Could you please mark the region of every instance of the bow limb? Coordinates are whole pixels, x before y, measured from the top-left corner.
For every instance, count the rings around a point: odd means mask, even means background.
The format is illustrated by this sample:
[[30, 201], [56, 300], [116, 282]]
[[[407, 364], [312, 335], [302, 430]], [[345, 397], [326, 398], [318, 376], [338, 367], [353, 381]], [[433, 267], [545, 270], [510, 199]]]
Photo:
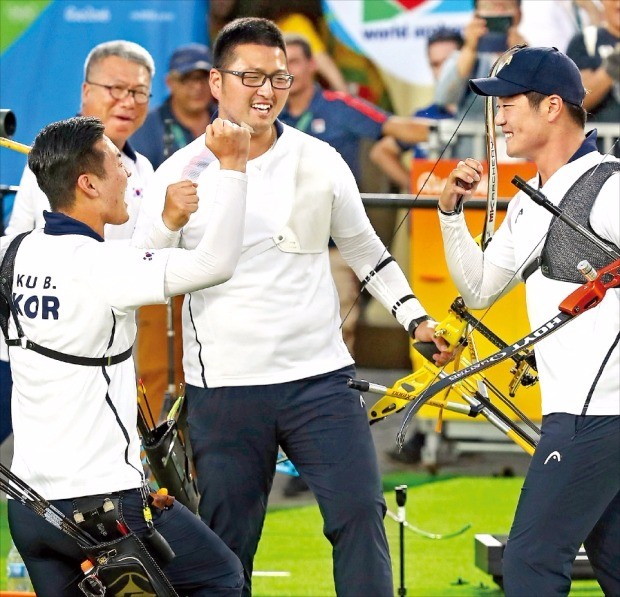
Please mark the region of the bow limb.
[[464, 368], [450, 375], [442, 374], [440, 379], [432, 384], [417, 397], [412, 406], [418, 410], [427, 400], [454, 383], [459, 382], [507, 359], [526, 348], [533, 345], [559, 329], [572, 320], [586, 311], [596, 307], [604, 298], [608, 289], [620, 287], [620, 258], [612, 263], [600, 269], [596, 278], [580, 286], [563, 300], [559, 307], [560, 312], [523, 338], [483, 359]]
[[[480, 246], [484, 252], [494, 233], [496, 215], [497, 211], [498, 179], [498, 162], [496, 144], [496, 135], [494, 101], [493, 96], [485, 96], [485, 125], [487, 156], [489, 171], [489, 177], [487, 191], [487, 198], [486, 215], [480, 242]], [[524, 47], [524, 45], [518, 45], [512, 47], [499, 56], [493, 65], [489, 73], [489, 77], [494, 77], [507, 64], [511, 61], [513, 55], [518, 51]]]
[[426, 385], [426, 378], [437, 375], [441, 370], [428, 362], [426, 370], [420, 369], [413, 374], [397, 381], [391, 388], [359, 380], [350, 380], [349, 385], [359, 390], [381, 394], [384, 396], [369, 409], [369, 419], [372, 424], [411, 405], [411, 409], [408, 413], [409, 418], [418, 412], [422, 406], [431, 406], [471, 417], [482, 416], [527, 453], [532, 454], [538, 441], [521, 429], [493, 404], [489, 401], [485, 387], [487, 382], [481, 375], [456, 383], [450, 389], [464, 402], [438, 401], [431, 399], [420, 399], [420, 386]]

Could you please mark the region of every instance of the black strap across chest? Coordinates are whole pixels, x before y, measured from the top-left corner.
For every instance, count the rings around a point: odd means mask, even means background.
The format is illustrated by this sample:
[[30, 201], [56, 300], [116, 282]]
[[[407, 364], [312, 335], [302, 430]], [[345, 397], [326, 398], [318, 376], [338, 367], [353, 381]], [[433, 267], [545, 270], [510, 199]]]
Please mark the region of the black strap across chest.
[[[0, 265], [0, 324], [7, 346], [12, 347], [21, 347], [55, 360], [72, 364], [86, 366], [111, 366], [127, 360], [132, 354], [132, 345], [120, 354], [101, 357], [89, 357], [73, 355], [54, 350], [40, 345], [26, 338], [18, 317], [18, 313], [12, 298], [12, 292], [16, 254], [22, 241], [31, 231], [18, 235], [12, 240], [7, 249]], [[18, 337], [10, 340], [8, 335], [9, 319], [12, 315]]]

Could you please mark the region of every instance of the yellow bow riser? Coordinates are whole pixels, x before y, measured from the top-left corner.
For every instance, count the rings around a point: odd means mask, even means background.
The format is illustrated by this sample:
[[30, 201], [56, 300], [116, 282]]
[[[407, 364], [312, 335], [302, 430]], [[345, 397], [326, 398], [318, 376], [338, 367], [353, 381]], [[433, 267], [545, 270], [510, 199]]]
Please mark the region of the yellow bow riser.
[[[425, 359], [422, 366], [415, 372], [399, 380], [387, 391], [385, 396], [374, 404], [369, 413], [369, 420], [373, 423], [405, 408], [411, 400], [418, 396], [428, 386], [440, 376], [441, 369], [432, 362]], [[435, 328], [435, 335], [444, 339], [452, 350], [457, 349], [466, 337], [467, 323], [450, 310], [447, 317], [440, 321]], [[381, 387], [370, 383], [371, 391], [377, 392], [376, 388]]]
[[[476, 390], [471, 386], [479, 382], [484, 384], [484, 379], [480, 374], [451, 386], [450, 390], [462, 399], [464, 403], [430, 400], [424, 405], [439, 408], [439, 412], [446, 410], [464, 415], [475, 417], [478, 413], [531, 456], [534, 452], [536, 443], [521, 435], [516, 427], [501, 416], [501, 411], [490, 405], [485, 407], [474, 395]], [[369, 419], [372, 424], [407, 407], [428, 385], [439, 369], [429, 363], [426, 371], [419, 370], [408, 376], [397, 381], [393, 387], [389, 388], [370, 383], [369, 391], [384, 394], [369, 410]], [[428, 383], [421, 383], [420, 379], [428, 378]], [[402, 386], [412, 388], [411, 392], [406, 390]], [[435, 368], [435, 374], [431, 371]]]
[[[442, 414], [445, 410], [473, 417], [481, 415], [527, 453], [532, 455], [537, 443], [522, 431], [495, 406], [488, 401], [483, 404], [478, 398], [486, 395], [486, 387], [498, 396], [516, 412], [516, 407], [505, 398], [498, 389], [479, 373], [452, 385], [444, 394], [444, 400], [429, 400], [424, 404], [439, 409], [438, 431], [440, 431]], [[367, 382], [366, 390], [383, 396], [369, 410], [369, 420], [371, 424], [375, 423], [406, 408], [434, 382], [446, 374], [431, 361], [425, 359], [421, 367], [411, 374], [396, 381], [391, 388]], [[436, 335], [445, 339], [452, 350], [467, 345], [472, 361], [477, 359], [476, 349], [472, 338], [468, 336], [468, 321], [450, 309], [448, 316], [436, 325]], [[469, 365], [470, 361], [460, 353], [455, 368]], [[462, 402], [446, 401], [450, 392], [454, 393]]]

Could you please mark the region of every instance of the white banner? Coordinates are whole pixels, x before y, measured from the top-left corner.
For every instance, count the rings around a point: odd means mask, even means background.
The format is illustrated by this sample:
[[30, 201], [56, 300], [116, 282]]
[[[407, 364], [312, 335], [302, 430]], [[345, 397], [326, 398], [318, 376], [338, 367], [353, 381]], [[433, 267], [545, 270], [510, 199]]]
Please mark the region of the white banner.
[[473, 10], [473, 0], [323, 0], [324, 14], [332, 32], [340, 41], [369, 58], [380, 68], [403, 80], [418, 85], [431, 85], [433, 81], [427, 57], [426, 45], [428, 36], [441, 27], [461, 30], [471, 18]]

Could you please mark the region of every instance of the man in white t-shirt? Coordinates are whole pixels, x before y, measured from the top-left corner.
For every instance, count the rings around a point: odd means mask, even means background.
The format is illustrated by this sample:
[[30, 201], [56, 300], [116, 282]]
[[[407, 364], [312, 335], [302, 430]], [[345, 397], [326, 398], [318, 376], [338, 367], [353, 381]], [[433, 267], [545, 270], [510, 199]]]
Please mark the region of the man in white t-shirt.
[[[529, 183], [600, 239], [609, 249], [606, 253], [532, 201], [524, 192], [519, 192], [510, 203], [505, 219], [483, 254], [469, 233], [462, 212], [462, 199], [471, 197], [480, 180], [482, 165], [471, 157], [459, 163], [450, 175], [439, 201], [440, 220], [448, 265], [454, 281], [469, 308], [485, 308], [521, 281], [525, 281], [528, 313], [532, 329], [537, 329], [557, 314], [562, 301], [585, 282], [576, 265], [585, 258], [597, 269], [613, 261], [607, 253], [620, 255], [620, 161], [597, 152], [595, 131], [585, 136], [584, 86], [576, 63], [554, 48], [523, 48], [493, 77], [470, 80], [473, 93], [497, 97], [498, 109], [495, 121], [505, 135], [508, 155], [533, 160], [539, 172]], [[542, 435], [527, 474], [503, 558], [504, 588], [507, 597], [530, 595], [568, 595], [573, 562], [582, 543], [605, 595], [620, 595], [620, 471], [620, 289], [611, 289], [597, 307], [588, 311], [536, 344], [536, 358], [542, 393]]]
[[[219, 158], [221, 167], [206, 190], [211, 198], [208, 224], [193, 250], [132, 248], [126, 243], [104, 243], [104, 226], [125, 224], [129, 218], [124, 192], [129, 176], [119, 149], [104, 133], [104, 125], [93, 117], [77, 117], [49, 125], [38, 135], [27, 161], [53, 211], [44, 213], [45, 226], [24, 236], [14, 255], [13, 237], [2, 237], [2, 278], [13, 279], [9, 289], [2, 289], [10, 308], [7, 336], [13, 377], [14, 456], [11, 471], [69, 517], [86, 501], [99, 510], [105, 499], [117, 500], [116, 520], [143, 539], [152, 525], [145, 514], [148, 492], [140, 457], [140, 442], [137, 432], [137, 397], [132, 349], [136, 331], [134, 312], [139, 305], [163, 302], [169, 297], [225, 282], [232, 276], [241, 252], [247, 183], [245, 171], [249, 147], [249, 133], [237, 125], [217, 119], [206, 130], [206, 143]], [[151, 507], [154, 527], [167, 540], [176, 555], [163, 570], [180, 594], [240, 595], [243, 582], [240, 561], [212, 531], [179, 502], [170, 501], [165, 509]], [[85, 557], [78, 544], [18, 501], [10, 500], [8, 514], [11, 535], [27, 567], [36, 592], [42, 595], [80, 595], [77, 584], [83, 576], [80, 566]], [[198, 205], [194, 184], [185, 189], [188, 213]], [[113, 539], [108, 528], [99, 541]]]
[[[214, 67], [209, 75], [212, 93], [218, 101], [220, 117], [252, 126], [248, 172], [248, 202], [242, 257], [232, 278], [218, 288], [191, 293], [184, 304], [184, 367], [190, 434], [201, 495], [200, 515], [241, 559], [245, 574], [244, 595], [250, 595], [253, 560], [259, 541], [280, 444], [317, 498], [324, 520], [324, 533], [333, 546], [336, 591], [342, 595], [393, 596], [393, 585], [389, 552], [383, 521], [385, 506], [374, 447], [362, 399], [346, 385], [355, 371], [340, 331], [339, 302], [330, 271], [328, 245], [331, 236], [354, 271], [376, 298], [418, 339], [437, 343], [436, 361], [444, 364], [451, 356], [443, 339], [434, 338], [434, 328], [403, 274], [372, 229], [351, 172], [339, 154], [327, 144], [276, 120], [286, 101], [292, 78], [287, 69], [286, 50], [280, 31], [270, 20], [252, 18], [235, 20], [222, 29], [214, 45]], [[195, 246], [208, 222], [211, 197], [202, 190], [217, 174], [221, 164], [214, 160], [198, 177], [200, 204], [185, 225], [184, 201], [144, 201], [133, 242], [146, 246]]]

